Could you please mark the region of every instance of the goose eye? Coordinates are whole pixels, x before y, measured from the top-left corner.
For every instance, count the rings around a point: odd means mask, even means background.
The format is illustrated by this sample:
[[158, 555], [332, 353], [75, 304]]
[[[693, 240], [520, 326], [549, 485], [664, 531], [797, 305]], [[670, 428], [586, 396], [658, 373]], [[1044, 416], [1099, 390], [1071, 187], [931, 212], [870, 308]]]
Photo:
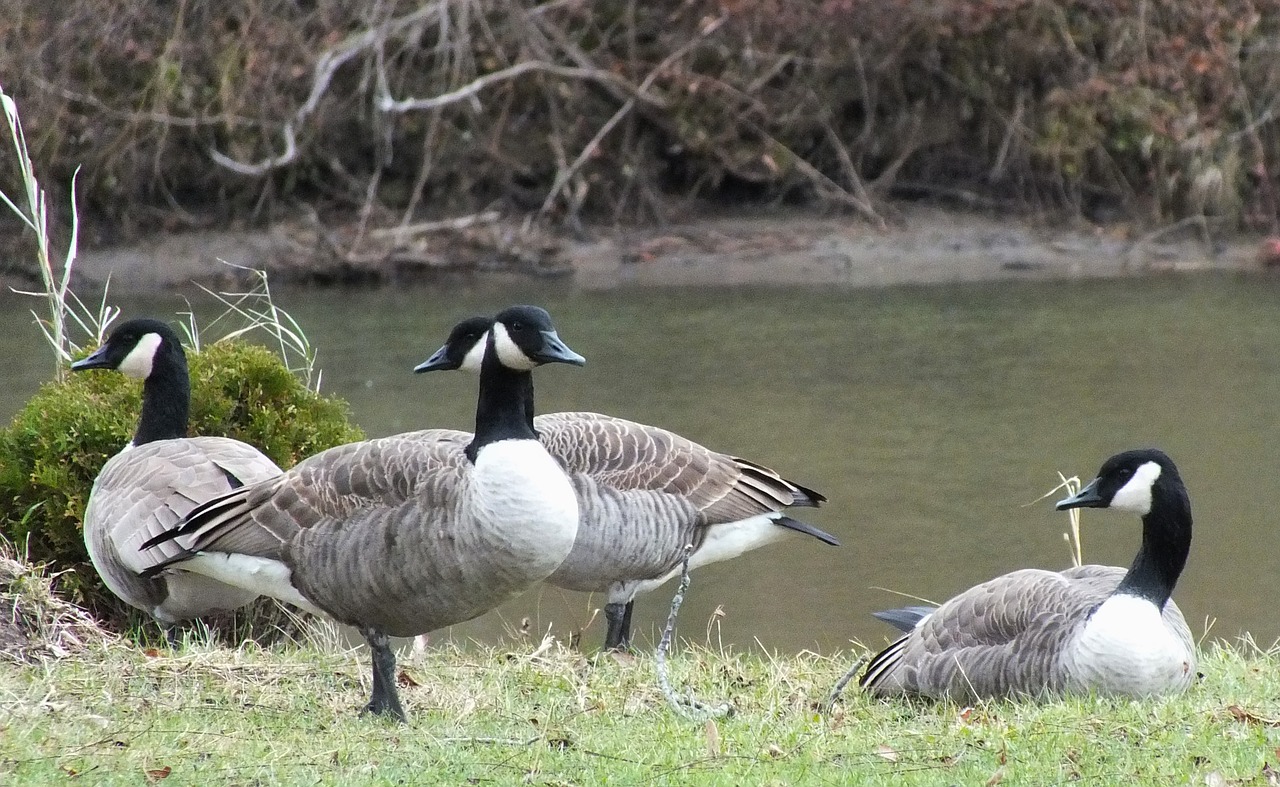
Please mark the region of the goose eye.
[[523, 322], [519, 321], [515, 321], [510, 326], [512, 330], [518, 332], [523, 331], [524, 327]]

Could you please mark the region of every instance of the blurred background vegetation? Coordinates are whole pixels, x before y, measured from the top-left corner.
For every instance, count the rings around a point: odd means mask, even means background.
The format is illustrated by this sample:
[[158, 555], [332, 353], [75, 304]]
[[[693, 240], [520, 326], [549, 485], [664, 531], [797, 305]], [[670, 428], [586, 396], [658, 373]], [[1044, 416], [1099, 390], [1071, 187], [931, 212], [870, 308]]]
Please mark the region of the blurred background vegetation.
[[1280, 0], [658, 0], [553, 0], [537, 3], [518, 0], [167, 0], [10, 0], [0, 26], [0, 74], [21, 105], [32, 153], [51, 192], [63, 194], [78, 166], [84, 244], [126, 241], [160, 229], [239, 228], [306, 214], [319, 225], [345, 220], [376, 228], [492, 210], [561, 230], [588, 221], [630, 224], [661, 221], [698, 205], [784, 203], [847, 210], [879, 225], [895, 221], [892, 198], [935, 197], [970, 207], [1132, 221], [1148, 227], [1205, 219], [1221, 230], [1275, 229], [1280, 168]]

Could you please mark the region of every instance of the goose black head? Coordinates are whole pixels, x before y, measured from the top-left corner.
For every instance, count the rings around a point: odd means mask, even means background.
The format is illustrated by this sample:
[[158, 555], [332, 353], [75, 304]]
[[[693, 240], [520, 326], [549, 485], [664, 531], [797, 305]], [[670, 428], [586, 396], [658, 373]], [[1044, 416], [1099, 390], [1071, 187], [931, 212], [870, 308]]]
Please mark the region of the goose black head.
[[451, 332], [446, 343], [427, 360], [415, 368], [415, 373], [442, 370], [462, 370], [479, 372], [485, 355], [492, 349], [499, 363], [508, 368], [519, 371], [528, 371], [545, 363], [567, 363], [581, 366], [586, 362], [584, 358], [566, 346], [556, 333], [549, 314], [537, 306], [513, 306], [493, 318], [473, 317], [458, 323]]
[[493, 319], [488, 317], [474, 317], [462, 321], [453, 328], [445, 344], [440, 348], [426, 361], [414, 368], [415, 374], [438, 370], [466, 370], [478, 373], [484, 355], [488, 332], [493, 324]]
[[491, 330], [489, 346], [495, 351], [498, 361], [507, 368], [519, 371], [528, 371], [540, 365], [550, 363], [565, 363], [578, 366], [585, 365], [585, 358], [572, 350], [559, 338], [547, 311], [539, 307], [523, 305], [510, 307], [496, 315]]
[[1119, 453], [1106, 460], [1096, 478], [1074, 495], [1056, 503], [1056, 510], [1087, 507], [1123, 510], [1144, 516], [1151, 511], [1153, 500], [1160, 487], [1175, 488], [1181, 484], [1176, 466], [1167, 455], [1157, 449], [1140, 449]]
[[180, 341], [175, 331], [165, 322], [148, 318], [140, 318], [127, 321], [115, 328], [105, 342], [89, 356], [73, 363], [70, 368], [74, 371], [93, 369], [115, 369], [128, 376], [143, 379], [150, 377], [157, 357], [166, 352], [182, 351]]

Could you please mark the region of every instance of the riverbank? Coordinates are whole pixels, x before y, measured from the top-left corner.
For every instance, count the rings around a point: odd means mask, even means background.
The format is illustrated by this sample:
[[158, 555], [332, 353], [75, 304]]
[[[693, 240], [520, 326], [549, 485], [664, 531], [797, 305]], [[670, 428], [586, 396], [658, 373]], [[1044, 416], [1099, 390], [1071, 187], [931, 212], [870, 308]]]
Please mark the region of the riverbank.
[[798, 210], [745, 211], [648, 229], [590, 228], [577, 238], [528, 231], [496, 219], [460, 227], [436, 226], [355, 238], [355, 230], [316, 231], [301, 225], [280, 225], [271, 231], [162, 234], [136, 246], [82, 251], [75, 267], [78, 284], [92, 289], [110, 278], [113, 287], [134, 291], [153, 291], [183, 286], [193, 281], [214, 284], [236, 278], [238, 272], [224, 264], [267, 270], [274, 281], [337, 284], [472, 281], [485, 278], [560, 277], [583, 289], [678, 286], [831, 285], [855, 287], [1009, 279], [1061, 279], [1207, 270], [1255, 270], [1263, 267], [1259, 237], [1239, 236], [1205, 242], [1194, 224], [1182, 224], [1163, 231], [1138, 230], [1127, 224], [1066, 226], [907, 204], [900, 207], [901, 223], [880, 230], [854, 217], [814, 217]]
[[489, 648], [439, 647], [401, 655], [399, 685], [411, 722], [403, 728], [355, 713], [367, 696], [368, 659], [365, 651], [312, 645], [262, 650], [251, 642], [232, 650], [191, 640], [175, 651], [115, 644], [93, 645], [76, 654], [24, 665], [0, 661], [0, 779], [13, 784], [61, 784], [81, 776], [94, 784], [185, 783], [324, 784], [693, 784], [706, 785], [844, 783], [901, 784], [1276, 784], [1280, 674], [1275, 654], [1211, 646], [1202, 657], [1202, 677], [1185, 695], [1141, 701], [1081, 698], [1044, 702], [991, 702], [969, 707], [872, 700], [851, 687], [829, 713], [823, 702], [858, 653], [769, 655], [681, 645], [669, 660], [677, 693], [689, 689], [702, 701], [730, 703], [734, 714], [710, 722], [686, 719], [671, 708], [655, 681], [653, 656], [588, 655], [536, 637]]

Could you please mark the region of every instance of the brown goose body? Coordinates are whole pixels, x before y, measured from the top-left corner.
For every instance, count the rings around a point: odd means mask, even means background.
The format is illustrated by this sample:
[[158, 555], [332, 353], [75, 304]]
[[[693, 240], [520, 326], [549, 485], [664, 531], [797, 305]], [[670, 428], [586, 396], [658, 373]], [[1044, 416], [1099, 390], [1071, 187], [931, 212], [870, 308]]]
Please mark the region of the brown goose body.
[[[694, 547], [690, 562], [692, 568], [728, 559], [795, 534], [807, 534], [832, 545], [839, 542], [831, 535], [786, 516], [782, 511], [791, 506], [816, 506], [825, 500], [820, 494], [785, 479], [768, 468], [709, 449], [668, 430], [590, 411], [537, 415], [532, 423], [545, 449], [563, 465], [577, 495], [580, 515], [577, 537], [570, 553], [546, 581], [554, 586], [577, 591], [606, 593], [609, 605], [629, 605], [636, 596], [662, 585], [679, 571], [686, 543]], [[463, 431], [435, 429], [411, 433], [405, 438], [465, 445], [472, 437]], [[625, 645], [630, 627], [618, 621], [607, 636], [607, 647]], [[611, 615], [626, 613], [615, 608]]]
[[[1083, 630], [1082, 622], [1113, 595], [1127, 571], [1120, 567], [1088, 565], [1055, 572], [1033, 569], [1015, 571], [976, 586], [949, 601], [919, 623], [914, 630], [885, 649], [868, 666], [863, 681], [864, 688], [877, 696], [913, 695], [966, 701], [994, 697], [1038, 696], [1047, 694], [1084, 693], [1102, 687], [1083, 662], [1091, 654], [1079, 652]], [[1170, 600], [1163, 606], [1162, 619], [1178, 646], [1186, 653], [1185, 662], [1168, 675], [1167, 690], [1184, 690], [1195, 674], [1194, 642], [1178, 605]]]
[[[177, 564], [217, 574], [222, 555], [234, 555], [236, 567], [273, 567], [293, 589], [264, 585], [261, 591], [324, 613], [341, 622], [395, 636], [411, 636], [477, 617], [549, 576], [571, 550], [576, 529], [559, 523], [577, 519], [576, 501], [554, 461], [532, 441], [506, 441], [493, 444], [472, 465], [464, 452], [469, 440], [435, 439], [435, 435], [465, 434], [428, 430], [336, 447], [309, 458], [278, 478], [228, 494], [198, 514], [199, 528], [170, 540], [186, 555], [206, 553]], [[562, 491], [548, 515], [548, 485], [554, 498], [557, 472]], [[497, 506], [492, 502], [494, 487], [503, 487]], [[552, 527], [543, 524], [548, 517], [560, 517]]]

